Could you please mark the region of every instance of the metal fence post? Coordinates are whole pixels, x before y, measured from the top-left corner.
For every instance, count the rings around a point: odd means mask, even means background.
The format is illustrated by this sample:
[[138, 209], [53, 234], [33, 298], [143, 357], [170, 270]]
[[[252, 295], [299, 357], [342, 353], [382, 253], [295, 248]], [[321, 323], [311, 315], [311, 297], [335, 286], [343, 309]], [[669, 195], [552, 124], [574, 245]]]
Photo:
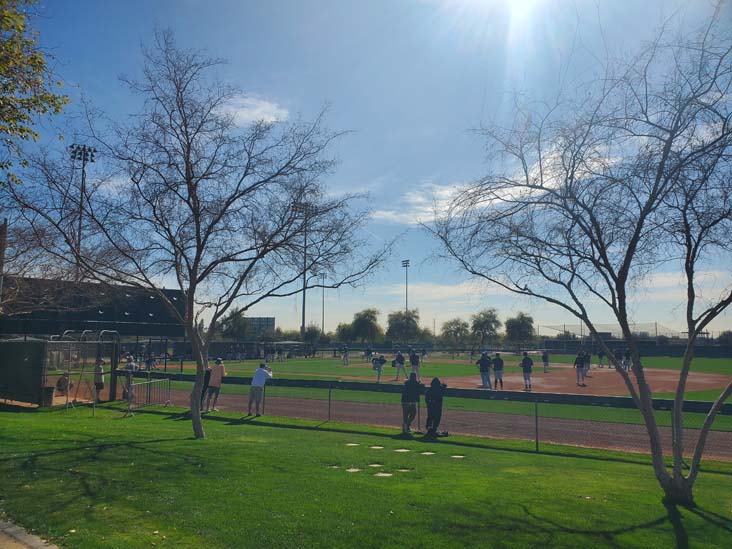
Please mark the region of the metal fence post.
[[332, 386], [329, 386], [328, 391], [328, 421], [332, 420], [331, 419], [331, 400]]
[[418, 427], [418, 431], [421, 430], [421, 409], [420, 400], [418, 400], [417, 403], [417, 411]]
[[535, 430], [535, 451], [539, 454], [539, 431], [538, 400], [534, 400], [534, 408]]

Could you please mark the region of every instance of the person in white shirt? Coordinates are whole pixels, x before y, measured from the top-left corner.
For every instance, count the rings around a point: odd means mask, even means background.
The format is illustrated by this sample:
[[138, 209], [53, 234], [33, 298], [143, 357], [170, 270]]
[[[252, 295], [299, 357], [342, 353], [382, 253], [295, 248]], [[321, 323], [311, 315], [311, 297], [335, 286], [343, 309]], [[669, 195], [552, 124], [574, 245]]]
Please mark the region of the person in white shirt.
[[264, 387], [268, 379], [273, 378], [272, 370], [264, 363], [260, 363], [259, 367], [255, 372], [253, 376], [250, 388], [248, 407], [248, 415], [251, 415], [252, 402], [256, 407], [256, 417], [260, 417], [260, 406], [263, 397]]
[[[207, 391], [206, 412], [211, 410], [218, 411], [216, 407], [223, 379], [223, 377], [227, 375], [222, 358], [217, 358], [214, 365], [211, 369], [209, 384]], [[213, 408], [211, 408], [211, 398], [214, 397]]]

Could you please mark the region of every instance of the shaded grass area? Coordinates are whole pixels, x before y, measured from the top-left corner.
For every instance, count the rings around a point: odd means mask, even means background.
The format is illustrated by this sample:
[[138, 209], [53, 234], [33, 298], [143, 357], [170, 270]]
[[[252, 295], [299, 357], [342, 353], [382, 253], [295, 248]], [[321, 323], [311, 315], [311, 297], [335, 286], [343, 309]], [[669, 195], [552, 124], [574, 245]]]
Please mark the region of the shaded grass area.
[[[547, 418], [572, 419], [618, 423], [643, 424], [642, 416], [637, 409], [620, 409], [600, 407], [548, 404], [541, 403], [539, 407], [539, 416]], [[449, 397], [444, 400], [444, 409], [534, 416], [534, 403], [465, 399]], [[374, 392], [335, 390], [330, 394], [336, 408], [338, 402], [360, 402], [376, 404], [398, 404], [400, 395]], [[266, 390], [267, 397], [279, 397], [324, 400], [328, 400], [328, 390], [324, 389], [268, 386]], [[691, 428], [701, 428], [706, 415], [697, 413], [684, 413], [684, 426]], [[241, 385], [223, 385], [222, 394], [231, 394], [242, 395], [242, 410], [245, 406], [244, 395], [248, 395], [249, 387]], [[718, 415], [713, 425], [713, 430], [732, 431], [732, 415]], [[671, 427], [671, 413], [657, 410], [656, 415], [659, 426]], [[190, 391], [193, 385], [187, 382], [173, 382], [172, 387], [177, 390]], [[693, 400], [694, 396], [689, 393], [686, 399]]]
[[[464, 546], [661, 547], [684, 546], [727, 547], [732, 531], [732, 465], [708, 463], [698, 482], [696, 509], [665, 508], [646, 457], [550, 445], [543, 454], [532, 454], [529, 443], [456, 437], [433, 442], [395, 437], [391, 431], [347, 424], [325, 424], [272, 417], [243, 421], [219, 416], [206, 422], [207, 440], [190, 440], [190, 423], [179, 413], [159, 409], [122, 420], [120, 412], [107, 408], [91, 419], [87, 410], [16, 413], [0, 412], [0, 473], [3, 479], [0, 506], [17, 522], [67, 547], [213, 547], [447, 547]], [[392, 473], [393, 477], [373, 477], [376, 470]], [[348, 467], [363, 469], [357, 473], [346, 473]], [[393, 452], [400, 447], [411, 452]]]

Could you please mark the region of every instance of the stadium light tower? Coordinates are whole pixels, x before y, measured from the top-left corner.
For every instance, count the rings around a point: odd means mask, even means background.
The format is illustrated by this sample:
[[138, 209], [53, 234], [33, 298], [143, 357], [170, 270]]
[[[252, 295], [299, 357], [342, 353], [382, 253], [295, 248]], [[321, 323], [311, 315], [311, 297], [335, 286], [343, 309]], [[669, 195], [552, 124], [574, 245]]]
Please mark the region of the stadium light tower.
[[408, 269], [410, 265], [410, 259], [402, 260], [402, 267], [405, 268], [405, 315], [409, 315], [408, 314]]
[[96, 148], [84, 145], [73, 144], [69, 146], [70, 158], [74, 161], [80, 160], [82, 164], [81, 171], [82, 173], [80, 191], [76, 249], [77, 259], [77, 280], [81, 279], [81, 250], [82, 234], [83, 212], [83, 206], [86, 193], [86, 166], [88, 162], [93, 163], [95, 160]]
[[307, 236], [308, 222], [315, 209], [313, 205], [305, 202], [295, 202], [292, 207], [294, 212], [303, 215], [304, 221], [304, 236], [303, 259], [303, 266], [302, 279], [303, 283], [302, 294], [302, 318], [300, 330], [301, 339], [304, 341], [305, 331], [305, 312], [306, 298], [307, 276]]

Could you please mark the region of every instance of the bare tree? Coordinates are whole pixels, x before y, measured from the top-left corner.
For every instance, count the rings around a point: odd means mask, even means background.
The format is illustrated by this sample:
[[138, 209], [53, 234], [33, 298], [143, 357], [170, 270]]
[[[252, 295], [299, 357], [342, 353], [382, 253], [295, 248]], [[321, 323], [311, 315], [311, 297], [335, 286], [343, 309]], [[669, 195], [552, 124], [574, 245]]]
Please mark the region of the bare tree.
[[[513, 124], [507, 127], [496, 124], [483, 129], [493, 161], [490, 173], [478, 183], [459, 191], [446, 214], [431, 229], [448, 257], [466, 271], [520, 295], [541, 299], [564, 309], [583, 322], [608, 357], [613, 356], [595, 327], [600, 315], [611, 313], [618, 323], [633, 360], [630, 373], [614, 364], [645, 421], [655, 474], [668, 502], [693, 504], [693, 485], [698, 474], [707, 434], [720, 407], [732, 391], [732, 381], [722, 392], [704, 421], [687, 475], [683, 473], [684, 432], [682, 411], [686, 381], [693, 362], [695, 341], [701, 332], [732, 303], [730, 286], [715, 298], [700, 304], [699, 273], [717, 259], [729, 260], [732, 210], [730, 158], [732, 151], [732, 40], [719, 31], [717, 16], [697, 34], [670, 39], [665, 31], [630, 60], [608, 62], [604, 75], [551, 103], [517, 104]], [[686, 318], [688, 338], [674, 404], [672, 466], [667, 468], [652, 404], [652, 395], [632, 328], [632, 299], [643, 278], [661, 270], [675, 272], [686, 280]]]
[[[142, 109], [128, 125], [114, 125], [110, 136], [98, 133], [91, 123], [92, 138], [99, 149], [99, 161], [118, 169], [112, 177], [87, 184], [83, 199], [68, 191], [68, 178], [61, 167], [45, 158], [38, 159], [25, 184], [9, 191], [35, 227], [58, 234], [63, 245], [53, 247], [49, 252], [81, 265], [85, 277], [102, 282], [128, 284], [153, 290], [181, 323], [191, 343], [198, 374], [189, 400], [195, 437], [205, 436], [200, 415], [200, 400], [209, 344], [219, 322], [227, 312], [241, 313], [268, 298], [289, 296], [312, 287], [338, 287], [359, 282], [377, 267], [383, 254], [370, 252], [358, 233], [368, 213], [354, 209], [355, 195], [327, 196], [318, 179], [335, 167], [327, 153], [337, 134], [324, 129], [321, 115], [312, 122], [277, 123], [260, 121], [240, 128], [229, 108], [239, 91], [208, 76], [220, 61], [176, 48], [170, 32], [158, 32], [153, 49], [143, 49], [145, 61], [142, 80], [124, 80], [144, 101]], [[161, 290], [164, 286], [179, 288], [186, 298], [182, 315]], [[83, 212], [83, 244], [79, 251], [74, 232], [79, 210]], [[328, 284], [311, 273], [327, 273]]]

